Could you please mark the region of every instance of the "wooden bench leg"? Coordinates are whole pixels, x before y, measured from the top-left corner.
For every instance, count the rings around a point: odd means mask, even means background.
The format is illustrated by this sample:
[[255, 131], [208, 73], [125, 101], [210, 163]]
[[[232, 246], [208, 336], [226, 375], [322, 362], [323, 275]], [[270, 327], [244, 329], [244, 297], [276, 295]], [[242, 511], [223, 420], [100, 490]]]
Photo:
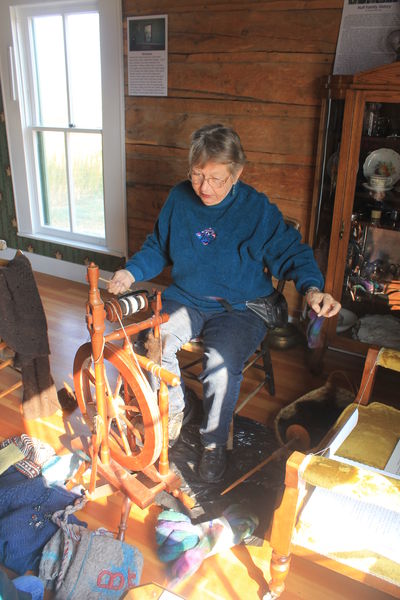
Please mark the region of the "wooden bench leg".
[[274, 551], [272, 553], [270, 568], [271, 579], [269, 585], [269, 595], [264, 596], [264, 598], [272, 600], [279, 597], [283, 592], [285, 588], [285, 581], [289, 571], [291, 555], [283, 556]]

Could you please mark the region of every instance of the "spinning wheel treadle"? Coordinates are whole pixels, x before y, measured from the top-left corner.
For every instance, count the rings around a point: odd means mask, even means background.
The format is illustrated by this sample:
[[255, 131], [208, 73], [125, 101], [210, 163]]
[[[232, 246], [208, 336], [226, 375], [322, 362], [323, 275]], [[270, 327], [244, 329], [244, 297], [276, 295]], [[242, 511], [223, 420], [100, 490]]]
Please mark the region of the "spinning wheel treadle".
[[[153, 464], [160, 455], [162, 444], [162, 430], [160, 414], [155, 394], [134, 364], [130, 355], [120, 348], [116, 349], [112, 344], [106, 343], [104, 349], [105, 392], [107, 401], [107, 422], [106, 426], [109, 436], [110, 453], [113, 459], [119, 464], [132, 471], [140, 471]], [[94, 368], [91, 342], [80, 347], [74, 360], [74, 383], [76, 396], [79, 407], [86, 422], [94, 434], [95, 430], [96, 401]]]

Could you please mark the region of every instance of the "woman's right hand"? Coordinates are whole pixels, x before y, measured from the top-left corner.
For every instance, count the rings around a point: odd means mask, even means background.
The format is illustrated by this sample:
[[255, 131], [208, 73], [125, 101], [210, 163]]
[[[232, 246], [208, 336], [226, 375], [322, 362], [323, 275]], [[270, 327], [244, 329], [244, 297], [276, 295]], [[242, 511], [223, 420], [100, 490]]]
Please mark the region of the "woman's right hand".
[[108, 291], [115, 295], [122, 294], [128, 290], [135, 281], [134, 277], [127, 269], [123, 269], [115, 272], [107, 287]]

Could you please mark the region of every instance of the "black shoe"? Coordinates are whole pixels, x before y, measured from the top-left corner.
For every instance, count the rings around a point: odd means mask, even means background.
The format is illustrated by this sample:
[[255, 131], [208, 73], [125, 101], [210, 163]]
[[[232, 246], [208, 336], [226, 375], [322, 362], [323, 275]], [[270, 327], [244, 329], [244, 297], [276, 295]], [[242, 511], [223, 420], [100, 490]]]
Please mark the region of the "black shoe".
[[204, 448], [199, 467], [199, 475], [202, 480], [209, 483], [217, 482], [221, 481], [225, 472], [227, 463], [226, 454], [226, 446], [220, 446], [215, 448]]

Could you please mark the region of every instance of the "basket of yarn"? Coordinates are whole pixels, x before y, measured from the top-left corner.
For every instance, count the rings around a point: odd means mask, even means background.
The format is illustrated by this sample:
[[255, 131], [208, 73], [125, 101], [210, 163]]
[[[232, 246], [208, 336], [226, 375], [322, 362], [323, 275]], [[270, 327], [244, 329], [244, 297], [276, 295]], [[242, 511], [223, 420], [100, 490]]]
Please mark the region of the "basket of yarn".
[[195, 525], [187, 515], [173, 510], [167, 510], [160, 513], [156, 527], [156, 540], [158, 557], [163, 562], [169, 563], [169, 571], [170, 583], [172, 587], [197, 571], [201, 564], [206, 558], [240, 543], [252, 535], [258, 524], [258, 518], [239, 504], [229, 505], [219, 518], [209, 520]]

